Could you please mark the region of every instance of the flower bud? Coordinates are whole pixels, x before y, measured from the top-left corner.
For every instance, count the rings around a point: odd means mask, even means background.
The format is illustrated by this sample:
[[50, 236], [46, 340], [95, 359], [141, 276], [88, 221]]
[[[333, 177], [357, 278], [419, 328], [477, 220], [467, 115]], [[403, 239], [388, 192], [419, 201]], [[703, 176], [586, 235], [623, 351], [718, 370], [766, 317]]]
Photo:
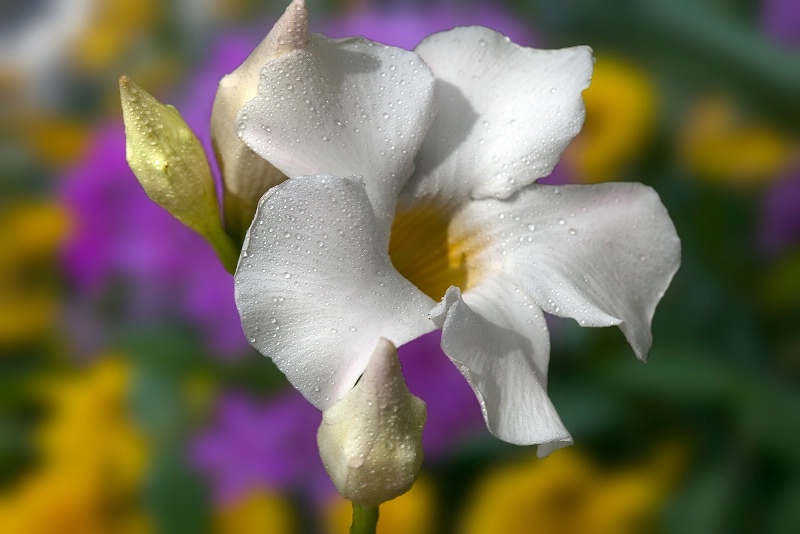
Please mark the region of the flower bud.
[[317, 440], [320, 453], [325, 468], [341, 495], [347, 499], [366, 507], [373, 508], [408, 491], [416, 479], [423, 462], [422, 431], [426, 418], [426, 407], [423, 401], [409, 392], [402, 376], [400, 364], [394, 344], [384, 338], [380, 338], [362, 377], [348, 394], [324, 412]]
[[225, 234], [221, 224], [215, 186], [203, 148], [197, 138], [174, 107], [162, 104], [151, 95], [124, 76], [119, 80], [126, 139], [126, 154], [128, 163], [148, 196], [182, 222], [202, 235], [214, 246], [226, 267], [231, 273], [235, 268], [238, 255], [231, 240]]
[[236, 70], [222, 78], [215, 98], [211, 120], [211, 135], [222, 176], [224, 189], [223, 208], [226, 230], [236, 239], [242, 239], [253, 218], [258, 200], [270, 188], [285, 180], [285, 176], [268, 162], [255, 153], [238, 137], [235, 121], [239, 109], [256, 96], [262, 68], [270, 61], [305, 46], [308, 41], [308, 20], [303, 0], [294, 0], [266, 37]]

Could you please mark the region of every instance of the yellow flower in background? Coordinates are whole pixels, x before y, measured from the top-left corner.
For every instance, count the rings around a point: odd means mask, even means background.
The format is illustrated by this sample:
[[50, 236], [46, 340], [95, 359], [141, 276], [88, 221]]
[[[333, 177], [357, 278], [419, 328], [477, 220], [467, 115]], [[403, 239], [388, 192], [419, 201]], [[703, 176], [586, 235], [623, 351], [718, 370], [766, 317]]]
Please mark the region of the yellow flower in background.
[[[437, 504], [433, 484], [422, 474], [408, 492], [395, 499], [383, 503], [380, 508], [380, 517], [377, 528], [377, 534], [430, 534], [434, 532], [435, 511]], [[342, 534], [348, 532], [351, 523], [352, 509], [352, 503], [341, 498], [337, 498], [331, 504], [326, 512], [326, 533], [331, 534]]]
[[42, 113], [32, 113], [15, 122], [14, 127], [18, 127], [22, 135], [35, 152], [39, 160], [54, 166], [66, 166], [78, 160], [83, 154], [92, 133], [91, 125], [86, 122], [73, 118], [52, 116]]
[[146, 462], [146, 451], [144, 438], [130, 420], [127, 412], [126, 401], [131, 379], [129, 367], [118, 357], [101, 358], [93, 367], [80, 376], [48, 385], [45, 394], [54, 407], [52, 415], [40, 432], [39, 441], [46, 468], [52, 466], [64, 466], [101, 474], [104, 481], [113, 489], [127, 490], [134, 487], [139, 483]]
[[71, 222], [65, 209], [52, 201], [17, 203], [0, 214], [0, 313], [0, 346], [7, 346], [26, 341], [40, 335], [53, 324], [56, 314], [58, 299], [54, 286], [55, 256], [59, 246], [69, 234]]
[[161, 4], [153, 0], [105, 0], [96, 4], [88, 25], [75, 44], [74, 60], [79, 68], [92, 71], [104, 68], [126, 53], [130, 53], [131, 45], [143, 36], [153, 25], [160, 15]]
[[152, 531], [147, 521], [138, 511], [126, 509], [124, 503], [113, 500], [100, 478], [78, 470], [64, 468], [39, 473], [28, 479], [11, 493], [0, 496], [0, 532], [22, 534], [144, 534]]
[[42, 394], [52, 407], [52, 412], [43, 424], [38, 437], [41, 460], [40, 466], [12, 490], [0, 497], [0, 532], [35, 534], [72, 534], [141, 533], [150, 531], [149, 525], [135, 503], [146, 460], [146, 452], [143, 439], [128, 419], [125, 402], [130, 382], [130, 370], [119, 358], [109, 357], [100, 360], [92, 367], [76, 376], [58, 379], [42, 385]]
[[276, 494], [261, 492], [254, 492], [231, 506], [224, 508], [218, 512], [215, 531], [219, 534], [280, 534], [296, 532], [296, 526], [291, 508], [286, 499]]
[[561, 157], [579, 182], [596, 183], [619, 179], [621, 170], [641, 153], [650, 139], [656, 115], [658, 100], [655, 87], [646, 74], [635, 66], [621, 59], [598, 54], [590, 87], [583, 92], [587, 113], [583, 129]]
[[654, 520], [675, 476], [676, 452], [671, 449], [656, 455], [648, 464], [610, 471], [603, 469], [575, 449], [562, 449], [543, 460], [534, 458], [502, 467], [491, 473], [482, 481], [468, 504], [460, 532], [467, 534], [482, 534], [490, 532], [509, 534], [617, 534], [644, 532]]
[[689, 113], [683, 128], [679, 149], [681, 160], [702, 179], [732, 186], [756, 186], [773, 181], [798, 153], [798, 143], [791, 140], [770, 125], [754, 117], [750, 117], [732, 100], [722, 97], [710, 97], [699, 101]]
[[759, 287], [759, 295], [762, 303], [774, 312], [788, 312], [794, 309], [800, 308], [800, 250], [783, 255], [772, 262], [762, 277]]

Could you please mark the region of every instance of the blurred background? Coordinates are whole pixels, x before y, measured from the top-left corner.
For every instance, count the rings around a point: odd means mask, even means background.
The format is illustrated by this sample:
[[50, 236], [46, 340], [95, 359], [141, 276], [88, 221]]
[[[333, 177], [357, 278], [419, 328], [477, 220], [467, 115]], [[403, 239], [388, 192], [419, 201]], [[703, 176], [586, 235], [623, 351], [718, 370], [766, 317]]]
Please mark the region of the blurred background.
[[[524, 45], [553, 48], [589, 43], [597, 57], [593, 86], [584, 93], [588, 110], [585, 128], [563, 157], [550, 182], [641, 181], [658, 189], [683, 241], [683, 264], [654, 317], [654, 348], [646, 365], [638, 363], [617, 329], [580, 329], [572, 321], [554, 320], [549, 393], [578, 445], [537, 461], [534, 449], [503, 444], [487, 434], [471, 391], [438, 350], [435, 333], [400, 349], [410, 388], [429, 405], [424, 473], [410, 493], [382, 507], [379, 533], [800, 533], [800, 38], [800, 5], [794, 0], [480, 0], [358, 1], [308, 0], [312, 29], [334, 37], [361, 35], [411, 49], [427, 34], [457, 25], [480, 24], [498, 29]], [[7, 0], [0, 10], [0, 533], [346, 533], [351, 511], [327, 480], [316, 452], [315, 435], [321, 415], [292, 390], [270, 361], [248, 348], [233, 304], [232, 282], [207, 244], [147, 199], [126, 164], [117, 79], [124, 73], [164, 102], [175, 104], [207, 147], [210, 111], [218, 80], [237, 66], [268, 31], [287, 3], [267, 0]]]

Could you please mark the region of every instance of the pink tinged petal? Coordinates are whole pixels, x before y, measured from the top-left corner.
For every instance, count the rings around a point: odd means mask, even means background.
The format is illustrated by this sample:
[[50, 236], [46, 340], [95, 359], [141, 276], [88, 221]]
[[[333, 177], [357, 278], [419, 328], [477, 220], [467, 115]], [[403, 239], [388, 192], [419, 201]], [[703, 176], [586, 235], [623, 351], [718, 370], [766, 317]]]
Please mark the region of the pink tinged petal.
[[293, 178], [270, 190], [260, 201], [254, 222], [248, 233], [235, 277], [236, 300], [245, 333], [253, 346], [272, 359], [296, 389], [321, 410], [328, 408], [350, 390], [366, 367], [377, 338], [384, 336], [398, 346], [432, 330], [434, 326], [425, 316], [435, 303], [399, 274], [388, 257], [388, 230], [383, 231], [374, 214], [363, 184], [357, 179], [334, 178], [328, 174]]
[[471, 385], [480, 403], [489, 430], [500, 439], [518, 445], [546, 444], [546, 453], [572, 443], [572, 439], [560, 420], [546, 393], [546, 373], [550, 349], [549, 337], [542, 310], [522, 290], [507, 279], [492, 277], [463, 295], [457, 287], [451, 286], [442, 300], [431, 312], [431, 319], [443, 329], [442, 347]]
[[224, 189], [224, 213], [226, 226], [229, 232], [238, 238], [242, 238], [252, 219], [258, 200], [269, 188], [286, 179], [283, 174], [245, 145], [236, 132], [235, 123], [236, 115], [241, 107], [257, 95], [261, 69], [269, 61], [304, 47], [308, 41], [308, 20], [303, 0], [294, 0], [266, 37], [236, 70], [222, 78], [214, 102], [211, 120], [211, 131], [214, 148], [221, 171]]
[[339, 176], [365, 176], [366, 190], [378, 219], [386, 226], [390, 225], [398, 193], [413, 171], [413, 159], [433, 119], [433, 74], [415, 53], [357, 38], [334, 40], [314, 33], [306, 47], [269, 62], [262, 71], [258, 95], [239, 112], [239, 133], [248, 146], [290, 177], [327, 173]]
[[573, 318], [584, 326], [619, 326], [638, 357], [644, 360], [652, 342], [650, 326], [656, 307], [680, 264], [680, 242], [670, 217], [655, 191], [645, 185], [630, 183], [606, 183], [597, 185], [529, 186], [508, 202], [490, 199], [469, 203], [460, 215], [488, 233], [488, 245], [481, 251], [487, 262], [502, 258], [497, 268], [513, 276], [517, 283], [548, 313]]
[[550, 174], [565, 148], [582, 127], [585, 111], [581, 93], [590, 83], [593, 64], [591, 49], [583, 46], [559, 50], [542, 50], [520, 47], [499, 32], [479, 26], [457, 28], [429, 36], [415, 49], [437, 77], [436, 94], [437, 114], [420, 154], [416, 173], [408, 185], [409, 194], [417, 198], [442, 195], [464, 198], [506, 198], [522, 187]]

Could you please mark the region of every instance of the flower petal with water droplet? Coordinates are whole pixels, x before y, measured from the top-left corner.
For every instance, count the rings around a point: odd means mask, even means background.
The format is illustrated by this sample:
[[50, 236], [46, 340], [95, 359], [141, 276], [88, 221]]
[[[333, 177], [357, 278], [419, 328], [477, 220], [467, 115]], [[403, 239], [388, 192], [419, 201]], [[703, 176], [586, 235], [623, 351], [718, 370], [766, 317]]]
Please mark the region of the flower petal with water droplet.
[[478, 397], [488, 429], [499, 438], [514, 444], [544, 444], [543, 452], [548, 453], [573, 442], [563, 425], [546, 393], [547, 367], [549, 359], [550, 342], [543, 312], [527, 294], [503, 277], [492, 277], [463, 296], [458, 288], [451, 287], [442, 300], [431, 312], [431, 318], [442, 329], [442, 348], [466, 378]]
[[252, 220], [259, 198], [271, 187], [287, 178], [268, 162], [252, 151], [238, 136], [235, 119], [239, 110], [243, 105], [256, 96], [261, 70], [268, 62], [305, 46], [308, 41], [308, 20], [303, 0], [294, 0], [266, 37], [240, 66], [221, 80], [214, 102], [211, 119], [211, 134], [221, 173], [224, 191], [223, 200], [223, 210], [227, 231], [240, 242]]
[[585, 112], [581, 91], [589, 86], [593, 65], [592, 50], [585, 46], [556, 50], [541, 50], [522, 47], [511, 42], [501, 33], [479, 26], [457, 28], [429, 36], [416, 49], [437, 78], [436, 100], [437, 115], [419, 157], [420, 163], [408, 187], [409, 193], [419, 197], [506, 198], [522, 187], [550, 174], [569, 142], [582, 128]]
[[398, 192], [414, 170], [414, 158], [433, 119], [433, 95], [434, 79], [429, 69], [415, 53], [357, 38], [334, 40], [315, 34], [310, 36], [308, 45], [267, 63], [262, 72], [257, 96], [241, 109], [237, 119], [241, 124], [240, 135], [249, 147], [289, 177], [327, 173], [337, 176], [364, 176], [368, 196], [381, 224], [390, 225]]
[[272, 359], [296, 389], [321, 410], [327, 408], [348, 392], [365, 369], [376, 339], [382, 335], [398, 346], [434, 329], [425, 314], [435, 303], [395, 271], [388, 256], [388, 236], [376, 219], [362, 182], [357, 179], [335, 178], [328, 174], [291, 179], [271, 189], [261, 200], [253, 223], [247, 235], [235, 278], [236, 300], [246, 335], [255, 348]]
[[472, 261], [479, 266], [487, 264], [511, 280], [530, 295], [536, 304], [551, 314], [573, 318], [583, 326], [604, 326], [619, 325], [638, 357], [645, 359], [652, 342], [650, 324], [656, 307], [680, 264], [680, 242], [668, 213], [655, 192], [650, 187], [629, 183], [608, 183], [593, 185], [550, 186], [534, 184], [522, 190], [510, 200], [485, 199], [467, 204], [454, 220], [454, 225], [468, 225], [480, 228], [487, 242]]

